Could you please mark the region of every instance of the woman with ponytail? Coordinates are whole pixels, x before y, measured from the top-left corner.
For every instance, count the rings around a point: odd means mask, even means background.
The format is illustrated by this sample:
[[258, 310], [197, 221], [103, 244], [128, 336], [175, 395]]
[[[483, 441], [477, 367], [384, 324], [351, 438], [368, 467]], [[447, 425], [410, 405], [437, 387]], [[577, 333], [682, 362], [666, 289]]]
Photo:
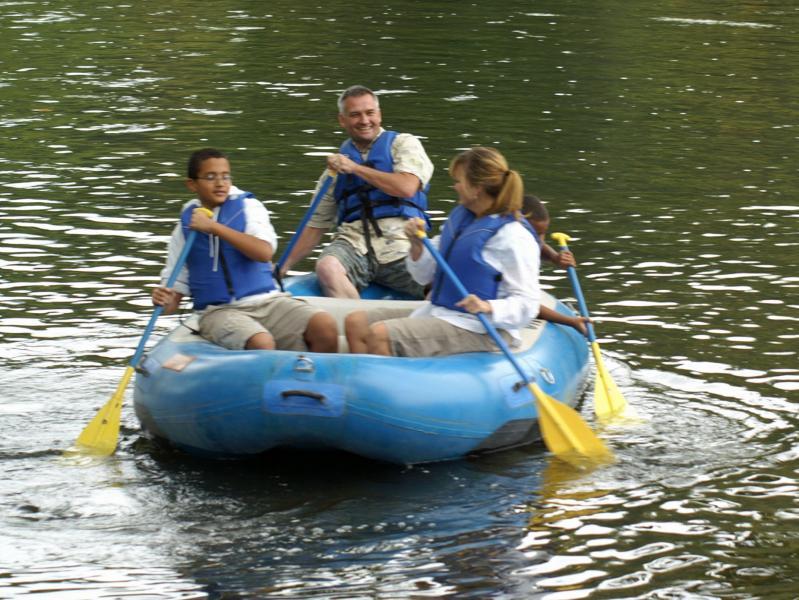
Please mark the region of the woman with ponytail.
[[538, 315], [540, 290], [538, 280], [540, 251], [529, 226], [521, 215], [523, 184], [519, 173], [510, 169], [503, 155], [493, 148], [474, 147], [454, 157], [449, 170], [459, 202], [442, 227], [441, 235], [432, 240], [469, 293], [464, 299], [440, 269], [417, 236], [417, 231], [424, 231], [425, 223], [419, 219], [407, 220], [405, 231], [411, 241], [411, 251], [406, 261], [409, 272], [418, 283], [432, 285], [429, 300], [409, 315], [402, 309], [381, 309], [354, 312], [347, 316], [345, 328], [351, 352], [401, 356], [436, 356], [468, 352], [497, 350], [496, 346], [477, 317], [476, 313], [484, 313], [510, 346], [518, 345], [520, 338], [519, 330]]

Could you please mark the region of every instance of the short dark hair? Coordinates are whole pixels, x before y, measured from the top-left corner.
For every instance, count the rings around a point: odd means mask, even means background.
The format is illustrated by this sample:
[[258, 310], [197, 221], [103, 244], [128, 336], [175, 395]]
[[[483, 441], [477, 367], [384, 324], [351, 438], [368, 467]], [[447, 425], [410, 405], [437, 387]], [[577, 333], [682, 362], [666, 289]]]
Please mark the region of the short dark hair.
[[213, 158], [220, 158], [227, 159], [227, 156], [222, 152], [214, 148], [203, 148], [192, 153], [188, 162], [187, 173], [188, 179], [196, 179], [199, 173], [200, 167], [205, 160]]
[[544, 221], [549, 219], [549, 214], [547, 209], [541, 200], [536, 196], [527, 194], [523, 196], [522, 209], [522, 213], [525, 218], [535, 221]]
[[374, 98], [377, 105], [379, 108], [379, 100], [376, 94], [370, 89], [361, 85], [353, 85], [342, 92], [339, 97], [337, 103], [339, 113], [343, 114], [344, 103], [347, 98], [354, 97], [358, 97], [366, 95], [370, 95]]

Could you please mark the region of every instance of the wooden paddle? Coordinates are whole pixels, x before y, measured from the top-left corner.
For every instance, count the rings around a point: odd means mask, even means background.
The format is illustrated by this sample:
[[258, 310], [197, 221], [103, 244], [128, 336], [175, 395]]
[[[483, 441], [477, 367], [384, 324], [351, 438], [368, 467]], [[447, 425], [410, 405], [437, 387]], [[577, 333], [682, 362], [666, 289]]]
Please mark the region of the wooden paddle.
[[283, 289], [280, 272], [285, 263], [310, 219], [316, 210], [319, 204], [326, 194], [330, 186], [335, 179], [337, 174], [333, 171], [329, 170], [316, 195], [313, 199], [285, 250], [278, 261], [274, 271], [276, 280]]
[[[70, 454], [88, 454], [100, 456], [108, 456], [115, 452], [118, 442], [121, 412], [125, 390], [143, 354], [145, 345], [154, 328], [155, 322], [164, 310], [164, 306], [160, 305], [155, 307], [135, 352], [116, 390], [107, 403], [100, 409], [78, 437], [74, 446], [66, 452]], [[182, 251], [178, 258], [165, 286], [167, 288], [172, 288], [187, 258], [198, 232], [192, 229], [188, 234]], [[212, 217], [213, 213], [205, 208], [199, 207], [194, 210], [202, 210]]]
[[[539, 424], [544, 442], [553, 454], [570, 462], [583, 462], [588, 459], [606, 462], [613, 459], [613, 454], [582, 419], [575, 410], [547, 395], [534, 381], [529, 379], [501, 336], [483, 313], [477, 313], [478, 318], [487, 332], [508, 359], [534, 396], [537, 404]], [[421, 228], [417, 234], [438, 265], [455, 286], [464, 298], [469, 293], [429, 239]]]
[[[594, 404], [595, 413], [600, 420], [607, 421], [614, 417], [623, 415], [627, 407], [627, 403], [604, 365], [598, 343], [591, 322], [586, 323], [589, 342], [595, 362], [597, 374], [597, 380], [595, 385]], [[589, 314], [575, 268], [569, 265], [567, 272], [582, 316], [589, 319]], [[572, 239], [565, 233], [554, 233], [550, 235], [562, 251], [568, 251], [567, 242]]]

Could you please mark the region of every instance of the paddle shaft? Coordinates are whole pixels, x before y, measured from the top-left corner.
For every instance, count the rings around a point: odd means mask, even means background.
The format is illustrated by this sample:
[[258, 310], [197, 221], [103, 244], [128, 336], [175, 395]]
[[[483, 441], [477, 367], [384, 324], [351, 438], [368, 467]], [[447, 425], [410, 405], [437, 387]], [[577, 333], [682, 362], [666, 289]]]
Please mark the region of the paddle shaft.
[[[597, 370], [598, 381], [595, 387], [594, 402], [594, 408], [597, 415], [601, 420], [606, 421], [616, 415], [631, 414], [627, 409], [627, 403], [604, 365], [598, 341], [596, 339], [592, 324], [590, 322], [586, 322], [589, 344], [594, 357]], [[575, 268], [568, 265], [567, 273], [579, 306], [580, 314], [588, 320], [589, 314]], [[570, 238], [566, 233], [553, 233], [551, 236], [562, 251], [568, 251], [567, 243]]]
[[[499, 334], [494, 326], [490, 322], [484, 313], [477, 313], [476, 315], [486, 330], [489, 335], [509, 360], [524, 382], [528, 383], [530, 379], [512, 353], [504, 340]], [[432, 243], [427, 236], [419, 238], [436, 261], [438, 265], [444, 272], [462, 296], [466, 297], [469, 293], [460, 280]]]
[[[175, 283], [188, 257], [189, 253], [197, 235], [197, 230], [190, 230], [188, 234], [182, 250], [165, 285], [166, 289], [171, 289]], [[164, 305], [157, 305], [154, 310], [146, 327], [135, 352], [129, 363], [131, 367], [135, 368], [138, 364], [143, 354], [146, 343], [153, 330], [158, 317], [164, 312]]]
[[[591, 318], [585, 301], [577, 275], [576, 270], [573, 266], [569, 265], [567, 268], [567, 273], [578, 303], [580, 314], [587, 319]], [[586, 321], [587, 337], [590, 343], [594, 343], [596, 338], [592, 324]], [[568, 251], [569, 249], [562, 237], [558, 237], [559, 245], [559, 249], [563, 251]]]
[[[113, 454], [116, 449], [119, 435], [121, 410], [124, 399], [124, 393], [143, 354], [146, 343], [154, 328], [155, 322], [164, 310], [164, 305], [157, 305], [153, 312], [136, 349], [115, 392], [82, 431], [72, 449], [65, 452], [88, 452], [96, 455], [107, 456]], [[165, 285], [166, 289], [172, 289], [187, 259], [188, 255], [197, 235], [197, 230], [190, 230], [187, 236], [182, 250]], [[214, 216], [211, 211], [203, 207], [194, 210], [204, 210], [209, 216]]]
[[325, 196], [334, 178], [334, 174], [328, 174], [325, 178], [319, 190], [311, 203], [292, 238], [287, 245], [286, 249], [277, 263], [275, 271], [279, 274], [297, 242], [301, 234], [322, 200]]

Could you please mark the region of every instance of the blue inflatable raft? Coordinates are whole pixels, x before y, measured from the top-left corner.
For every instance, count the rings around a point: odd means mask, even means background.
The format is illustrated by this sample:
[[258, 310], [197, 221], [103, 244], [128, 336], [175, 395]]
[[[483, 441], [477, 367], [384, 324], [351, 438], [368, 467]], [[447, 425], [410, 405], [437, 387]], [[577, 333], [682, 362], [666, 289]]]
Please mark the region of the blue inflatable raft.
[[[285, 351], [230, 351], [203, 340], [193, 330], [190, 318], [153, 346], [137, 369], [134, 397], [136, 415], [147, 433], [191, 454], [219, 458], [247, 458], [275, 448], [336, 449], [373, 459], [404, 464], [447, 460], [524, 445], [540, 440], [535, 399], [502, 352], [462, 354], [436, 358], [396, 358], [346, 353], [346, 341], [342, 338], [342, 353], [331, 354]], [[549, 396], [574, 407], [582, 393], [588, 373], [588, 349], [586, 340], [570, 327], [534, 320], [524, 332], [524, 343], [515, 356]], [[384, 289], [371, 288], [360, 301], [320, 297], [313, 278], [297, 278], [286, 288], [331, 312], [341, 324], [349, 311], [381, 305], [402, 306], [410, 312], [418, 302], [392, 299]], [[544, 303], [570, 315], [569, 308], [545, 293]]]

